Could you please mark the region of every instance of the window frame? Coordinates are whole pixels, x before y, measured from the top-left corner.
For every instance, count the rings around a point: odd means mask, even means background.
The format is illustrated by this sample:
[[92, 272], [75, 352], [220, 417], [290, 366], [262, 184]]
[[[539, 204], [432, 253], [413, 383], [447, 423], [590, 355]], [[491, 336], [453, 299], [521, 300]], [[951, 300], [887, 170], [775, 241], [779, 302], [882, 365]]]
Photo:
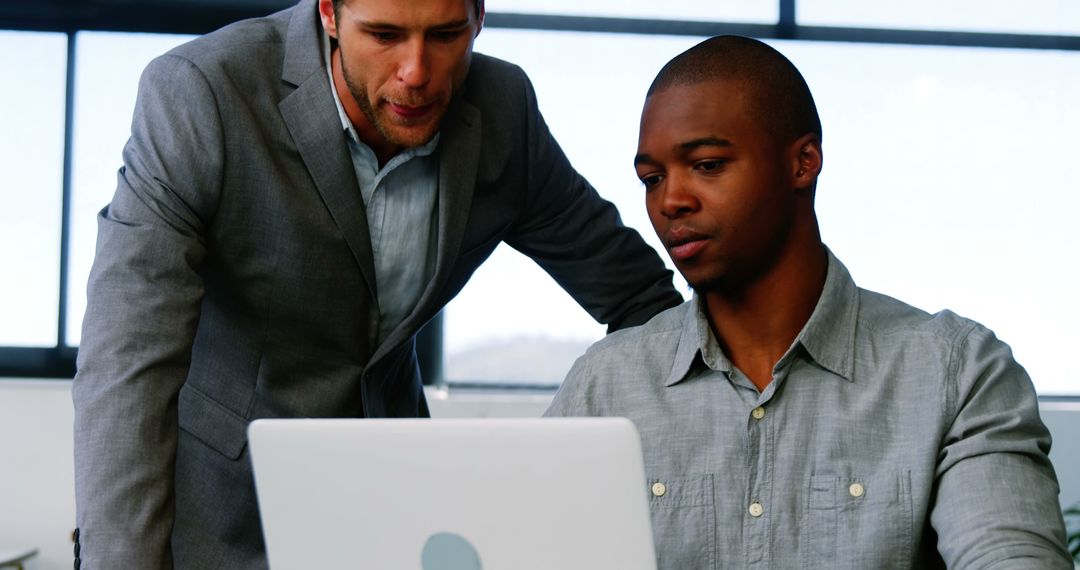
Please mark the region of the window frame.
[[[72, 164], [77, 32], [86, 31], [203, 34], [240, 19], [266, 15], [294, 4], [291, 0], [174, 0], [170, 1], [96, 0], [74, 3], [56, 0], [31, 3], [0, 3], [0, 30], [62, 32], [67, 36], [67, 48], [64, 128], [59, 290], [56, 346], [48, 347], [0, 347], [0, 377], [71, 379], [76, 371], [77, 347], [69, 346], [67, 337], [72, 178]], [[486, 27], [507, 29], [682, 36], [744, 35], [764, 39], [851, 43], [1042, 50], [1080, 51], [1080, 35], [1056, 35], [815, 26], [800, 26], [796, 20], [796, 0], [779, 0], [778, 20], [775, 24], [757, 24], [528, 14], [488, 12], [484, 22]], [[416, 336], [417, 351], [425, 383], [443, 387], [522, 391], [547, 391], [557, 389], [555, 385], [448, 381], [443, 376], [443, 319], [440, 313]], [[1056, 401], [1080, 401], [1080, 396], [1048, 395], [1039, 398]]]

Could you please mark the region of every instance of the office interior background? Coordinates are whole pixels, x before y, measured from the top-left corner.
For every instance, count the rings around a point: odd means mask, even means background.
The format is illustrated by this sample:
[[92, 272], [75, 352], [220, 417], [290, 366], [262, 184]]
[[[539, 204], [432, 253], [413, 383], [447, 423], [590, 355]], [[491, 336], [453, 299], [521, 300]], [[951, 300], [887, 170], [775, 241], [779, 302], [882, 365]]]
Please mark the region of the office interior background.
[[[824, 128], [825, 167], [818, 186], [817, 205], [825, 241], [850, 269], [857, 283], [934, 312], [947, 308], [985, 323], [1010, 345], [1039, 390], [1043, 414], [1054, 435], [1053, 457], [1062, 486], [1062, 506], [1080, 502], [1080, 365], [1070, 352], [1080, 345], [1080, 256], [1080, 201], [1075, 140], [1080, 127], [1080, 4], [1069, 0], [971, 0], [891, 2], [848, 0], [487, 0], [487, 24], [475, 49], [520, 64], [533, 79], [544, 116], [572, 162], [649, 242], [662, 252], [647, 220], [641, 186], [632, 169], [640, 110], [648, 84], [665, 61], [709, 35], [732, 33], [760, 37], [781, 51], [801, 69], [816, 97]], [[112, 196], [142, 67], [169, 48], [236, 19], [265, 14], [292, 4], [292, 0], [15, 0], [0, 3], [0, 306], [0, 546], [30, 546], [41, 550], [26, 568], [69, 568], [74, 524], [70, 387], [96, 233], [95, 214]], [[435, 416], [539, 416], [574, 359], [605, 332], [527, 258], [502, 245], [455, 301], [424, 332], [419, 344]], [[676, 273], [676, 282], [688, 299], [690, 291]]]

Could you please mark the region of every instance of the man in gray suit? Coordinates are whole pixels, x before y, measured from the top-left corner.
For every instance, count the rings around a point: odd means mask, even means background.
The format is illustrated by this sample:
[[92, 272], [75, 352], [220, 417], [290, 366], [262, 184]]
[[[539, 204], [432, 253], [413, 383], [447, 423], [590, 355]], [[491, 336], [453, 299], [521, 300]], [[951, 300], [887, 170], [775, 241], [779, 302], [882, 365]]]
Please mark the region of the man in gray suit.
[[115, 197], [99, 216], [99, 235], [74, 389], [77, 520], [76, 568], [260, 568], [266, 566], [245, 436], [246, 424], [259, 417], [382, 417], [427, 415], [414, 348], [414, 334], [456, 294], [502, 240], [538, 262], [595, 318], [614, 329], [637, 324], [681, 301], [658, 257], [571, 167], [545, 126], [526, 75], [513, 65], [471, 52], [483, 20], [483, 0], [303, 0], [298, 6], [262, 19], [240, 22], [175, 49], [151, 63], [144, 73]]

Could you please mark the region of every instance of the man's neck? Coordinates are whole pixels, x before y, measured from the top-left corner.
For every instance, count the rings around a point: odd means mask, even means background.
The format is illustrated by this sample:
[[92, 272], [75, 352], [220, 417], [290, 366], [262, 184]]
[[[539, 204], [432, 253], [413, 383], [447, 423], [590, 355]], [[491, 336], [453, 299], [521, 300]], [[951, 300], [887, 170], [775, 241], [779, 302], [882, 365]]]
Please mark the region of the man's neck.
[[737, 291], [710, 290], [704, 293], [703, 298], [711, 327], [721, 347], [732, 363], [750, 379], [760, 392], [772, 381], [773, 368], [790, 347], [811, 316], [823, 290], [828, 267], [828, 257], [820, 240], [807, 240], [808, 246], [794, 248], [784, 253], [778, 262], [767, 272]]

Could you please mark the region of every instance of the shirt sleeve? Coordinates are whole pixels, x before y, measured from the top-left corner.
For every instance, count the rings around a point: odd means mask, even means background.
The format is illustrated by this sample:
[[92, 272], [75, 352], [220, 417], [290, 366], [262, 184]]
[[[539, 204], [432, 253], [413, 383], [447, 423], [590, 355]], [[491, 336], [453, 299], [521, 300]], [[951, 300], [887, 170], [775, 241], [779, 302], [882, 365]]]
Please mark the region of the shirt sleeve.
[[544, 414], [545, 417], [569, 417], [597, 415], [595, 410], [590, 410], [585, 397], [586, 386], [588, 382], [588, 374], [587, 355], [583, 355], [577, 359], [561, 385], [548, 409]]
[[1026, 371], [1014, 360], [1010, 348], [982, 326], [972, 325], [958, 344], [952, 359], [952, 384], [946, 399], [946, 413], [954, 418], [944, 437], [936, 472], [936, 499], [930, 514], [931, 524], [938, 535], [938, 549], [949, 568], [1032, 568], [1072, 570], [1073, 565], [1065, 547], [1065, 530], [1058, 499], [1058, 483], [1048, 456], [1051, 442], [1049, 432], [1040, 419], [1036, 394]]
[[178, 434], [177, 396], [186, 378], [205, 285], [200, 273], [208, 254], [204, 230], [215, 206], [221, 168], [222, 132], [212, 93], [203, 75], [186, 59], [166, 54], [151, 63], [142, 76], [132, 128], [113, 201], [99, 214], [97, 250], [88, 285], [88, 302], [73, 389], [76, 510], [82, 568], [171, 568], [170, 536], [174, 517], [174, 468]]

